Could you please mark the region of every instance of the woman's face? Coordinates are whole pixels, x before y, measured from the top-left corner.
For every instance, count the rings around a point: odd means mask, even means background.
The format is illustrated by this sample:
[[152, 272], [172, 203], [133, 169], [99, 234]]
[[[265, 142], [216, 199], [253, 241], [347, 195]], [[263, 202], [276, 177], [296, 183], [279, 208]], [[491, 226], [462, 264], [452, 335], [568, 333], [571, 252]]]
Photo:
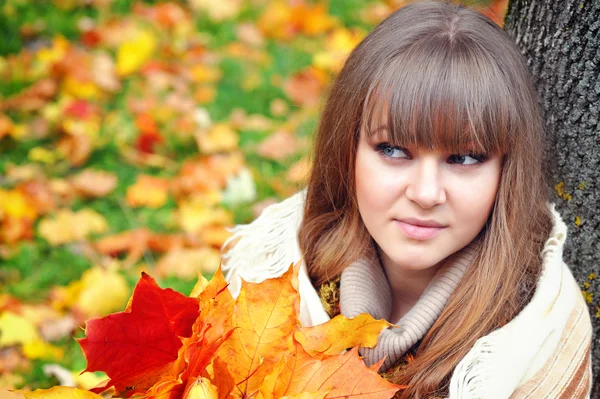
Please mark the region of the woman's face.
[[[358, 206], [363, 222], [380, 249], [384, 262], [406, 271], [419, 271], [438, 265], [442, 260], [466, 246], [477, 236], [486, 222], [493, 206], [501, 174], [501, 157], [497, 155], [483, 160], [478, 155], [453, 154], [425, 149], [393, 147], [387, 143], [385, 130], [380, 129], [370, 140], [362, 128], [356, 156], [356, 186]], [[433, 224], [439, 227], [418, 227], [426, 224]]]

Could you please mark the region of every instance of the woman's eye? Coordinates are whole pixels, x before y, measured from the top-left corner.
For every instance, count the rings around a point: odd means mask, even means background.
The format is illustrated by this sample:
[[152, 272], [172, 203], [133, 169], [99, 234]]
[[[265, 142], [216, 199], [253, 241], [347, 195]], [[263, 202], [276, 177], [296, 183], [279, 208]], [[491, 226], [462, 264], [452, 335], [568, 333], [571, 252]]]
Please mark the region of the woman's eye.
[[406, 154], [403, 149], [402, 149], [398, 147], [394, 147], [386, 143], [382, 143], [377, 146], [377, 151], [384, 155], [385, 156], [391, 158], [405, 158]]
[[449, 157], [448, 162], [452, 164], [466, 165], [470, 165], [484, 162], [487, 156], [480, 154], [470, 154], [466, 155], [454, 154]]

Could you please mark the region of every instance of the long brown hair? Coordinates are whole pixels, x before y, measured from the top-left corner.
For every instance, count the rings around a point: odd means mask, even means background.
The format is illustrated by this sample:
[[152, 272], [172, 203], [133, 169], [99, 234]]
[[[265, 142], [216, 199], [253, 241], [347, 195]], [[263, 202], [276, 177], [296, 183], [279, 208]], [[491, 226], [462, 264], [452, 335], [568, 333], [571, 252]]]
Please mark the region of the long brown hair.
[[465, 154], [465, 144], [472, 143], [476, 152], [501, 154], [503, 158], [501, 178], [492, 212], [479, 237], [481, 243], [474, 264], [469, 268], [438, 319], [422, 340], [415, 359], [393, 382], [409, 386], [399, 396], [403, 398], [419, 398], [446, 394], [453, 370], [478, 339], [512, 320], [530, 299], [541, 271], [541, 250], [552, 226], [552, 219], [546, 203], [546, 179], [542, 169], [543, 127], [538, 99], [527, 65], [513, 41], [490, 19], [473, 10], [449, 3], [419, 2], [401, 8], [378, 25], [354, 50], [332, 85], [322, 113], [314, 143], [313, 166], [308, 185], [303, 220], [297, 237], [313, 283], [317, 286], [339, 275], [344, 268], [372, 249], [373, 242], [360, 217], [355, 194], [355, 156], [361, 128], [369, 129], [369, 122], [379, 112], [387, 112], [388, 134], [392, 145], [405, 146], [408, 142], [421, 147], [436, 148]]

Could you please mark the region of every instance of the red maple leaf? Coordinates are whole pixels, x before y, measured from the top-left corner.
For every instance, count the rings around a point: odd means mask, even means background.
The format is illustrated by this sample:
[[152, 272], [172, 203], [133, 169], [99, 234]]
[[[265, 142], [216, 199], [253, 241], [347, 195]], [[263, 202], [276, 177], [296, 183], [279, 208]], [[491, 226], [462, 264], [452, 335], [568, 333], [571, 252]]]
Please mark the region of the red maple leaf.
[[151, 277], [142, 272], [142, 277], [135, 288], [130, 307], [123, 312], [112, 314], [105, 317], [89, 320], [86, 326], [86, 337], [79, 341], [88, 362], [85, 371], [104, 371], [110, 379], [105, 386], [94, 388], [93, 392], [100, 392], [112, 386], [119, 392], [126, 392], [129, 397], [136, 392], [143, 392], [151, 386], [166, 372], [173, 366], [178, 357], [178, 351], [183, 346], [181, 338], [189, 338], [192, 334], [192, 327], [199, 313], [199, 302], [197, 298], [189, 298], [170, 289], [161, 289]]
[[164, 142], [164, 138], [160, 133], [156, 124], [156, 123], [151, 115], [147, 113], [142, 113], [136, 117], [135, 123], [139, 131], [135, 146], [140, 152], [149, 154], [154, 153], [154, 149], [155, 145], [160, 144]]

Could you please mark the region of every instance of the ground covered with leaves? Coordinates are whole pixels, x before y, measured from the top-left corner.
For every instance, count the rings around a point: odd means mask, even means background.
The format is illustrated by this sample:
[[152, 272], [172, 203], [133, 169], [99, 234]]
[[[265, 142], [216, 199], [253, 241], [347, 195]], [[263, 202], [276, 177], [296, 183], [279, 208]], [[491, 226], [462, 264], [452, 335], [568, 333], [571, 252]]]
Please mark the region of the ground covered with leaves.
[[[292, 194], [304, 185], [309, 168], [308, 153], [323, 95], [348, 54], [373, 26], [405, 2], [366, 0], [295, 1], [273, 0], [189, 0], [181, 2], [117, 0], [6, 0], [0, 3], [0, 218], [0, 387], [38, 389], [68, 383], [87, 390], [107, 378], [104, 373], [84, 373], [86, 359], [74, 338], [84, 338], [85, 320], [124, 310], [143, 271], [165, 286], [189, 296], [200, 274], [211, 276], [219, 265], [219, 250], [230, 234], [225, 228], [251, 221], [267, 205]], [[491, 4], [500, 10], [502, 1]]]

